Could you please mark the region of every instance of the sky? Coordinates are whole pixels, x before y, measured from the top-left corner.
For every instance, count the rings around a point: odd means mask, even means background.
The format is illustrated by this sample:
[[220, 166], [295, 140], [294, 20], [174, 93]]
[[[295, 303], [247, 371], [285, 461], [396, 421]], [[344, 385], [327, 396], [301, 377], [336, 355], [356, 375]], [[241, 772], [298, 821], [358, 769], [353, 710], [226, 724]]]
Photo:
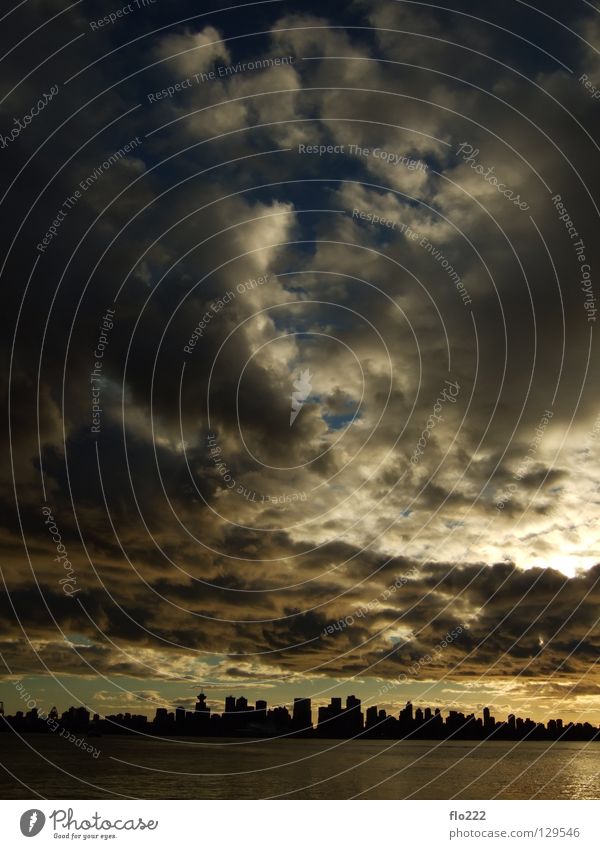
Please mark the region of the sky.
[[152, 715], [157, 706], [193, 705], [201, 688], [215, 710], [230, 692], [288, 705], [295, 696], [312, 697], [314, 706], [346, 693], [395, 712], [406, 702], [470, 711], [491, 705], [496, 713], [600, 723], [598, 479], [600, 428], [596, 302], [600, 19], [592, 4], [420, 2], [258, 2], [239, 7], [163, 1], [123, 4], [29, 0], [2, 19], [4, 52], [0, 118], [3, 219], [4, 388], [10, 427], [3, 432], [0, 623], [1, 697], [10, 713], [22, 707], [14, 684], [23, 681], [42, 709], [82, 703], [101, 715], [124, 710]]

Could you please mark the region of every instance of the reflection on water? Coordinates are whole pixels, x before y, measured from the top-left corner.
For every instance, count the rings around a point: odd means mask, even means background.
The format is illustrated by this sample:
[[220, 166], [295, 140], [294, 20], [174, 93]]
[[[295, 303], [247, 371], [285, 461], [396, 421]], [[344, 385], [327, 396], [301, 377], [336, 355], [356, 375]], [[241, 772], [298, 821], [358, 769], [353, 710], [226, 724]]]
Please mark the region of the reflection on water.
[[0, 734], [0, 761], [5, 769], [0, 776], [0, 798], [25, 798], [39, 794], [47, 798], [262, 798], [271, 797], [344, 799], [354, 797], [389, 799], [409, 798], [464, 799], [515, 798], [600, 799], [600, 743], [524, 743], [490, 742], [478, 746], [470, 742], [273, 740], [268, 741], [157, 739], [110, 736], [93, 740], [101, 755], [96, 759], [62, 739], [53, 736], [31, 735], [22, 741], [8, 734]]

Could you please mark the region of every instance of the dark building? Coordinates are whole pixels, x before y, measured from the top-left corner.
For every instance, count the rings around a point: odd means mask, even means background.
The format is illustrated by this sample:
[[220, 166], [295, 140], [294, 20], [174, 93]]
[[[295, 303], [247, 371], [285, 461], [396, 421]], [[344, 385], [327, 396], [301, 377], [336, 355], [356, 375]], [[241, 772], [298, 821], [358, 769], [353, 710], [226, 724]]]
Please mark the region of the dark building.
[[195, 711], [199, 713], [203, 713], [208, 714], [210, 713], [208, 706], [206, 704], [206, 698], [205, 694], [201, 692], [198, 696], [198, 700], [195, 706]]
[[89, 725], [90, 715], [86, 708], [82, 706], [76, 708], [71, 706], [68, 711], [63, 712], [61, 719], [62, 724], [68, 729], [72, 731], [87, 730]]
[[268, 711], [267, 716], [267, 722], [276, 733], [284, 733], [289, 730], [291, 722], [291, 718], [287, 707], [283, 706], [278, 706]]
[[346, 709], [344, 713], [344, 724], [346, 735], [351, 736], [360, 733], [363, 729], [363, 715], [361, 711], [361, 701], [353, 695], [349, 695], [346, 701]]
[[378, 711], [377, 706], [371, 706], [367, 708], [366, 715], [366, 728], [371, 729], [372, 727], [377, 725], [378, 717]]
[[413, 730], [414, 725], [413, 714], [413, 707], [411, 702], [409, 701], [404, 708], [400, 711], [399, 716], [400, 729], [402, 733], [408, 733]]
[[168, 712], [166, 708], [157, 708], [153, 725], [157, 732], [161, 734], [168, 733], [174, 729], [174, 718], [173, 714]]
[[312, 714], [311, 699], [304, 697], [294, 698], [292, 721], [292, 726], [295, 731], [304, 731], [312, 728]]
[[338, 697], [332, 697], [329, 705], [320, 707], [318, 711], [318, 731], [322, 736], [335, 737], [340, 737], [344, 736], [344, 729], [342, 703], [342, 699]]
[[346, 698], [346, 707], [342, 709], [342, 699], [338, 697], [332, 697], [330, 704], [319, 708], [318, 715], [318, 731], [320, 736], [335, 737], [344, 737], [353, 736], [363, 731], [364, 719], [361, 710], [361, 701], [352, 694]]

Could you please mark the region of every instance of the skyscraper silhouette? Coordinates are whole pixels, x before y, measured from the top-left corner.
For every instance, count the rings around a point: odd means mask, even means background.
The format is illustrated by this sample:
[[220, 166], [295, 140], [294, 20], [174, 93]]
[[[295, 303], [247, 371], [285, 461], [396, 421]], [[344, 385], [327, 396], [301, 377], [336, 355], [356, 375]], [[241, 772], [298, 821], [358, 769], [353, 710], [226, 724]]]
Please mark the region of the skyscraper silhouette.
[[304, 697], [294, 698], [292, 721], [292, 727], [297, 731], [302, 731], [312, 727], [312, 718], [311, 699]]

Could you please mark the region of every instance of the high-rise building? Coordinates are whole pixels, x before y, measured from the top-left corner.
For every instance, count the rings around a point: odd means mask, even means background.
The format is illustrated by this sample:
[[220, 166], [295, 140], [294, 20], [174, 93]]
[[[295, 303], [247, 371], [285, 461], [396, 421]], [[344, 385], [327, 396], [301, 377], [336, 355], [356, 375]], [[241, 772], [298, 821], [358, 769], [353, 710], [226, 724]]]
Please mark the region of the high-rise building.
[[290, 717], [288, 709], [284, 706], [278, 706], [268, 711], [267, 717], [267, 721], [274, 725], [275, 729], [279, 732], [284, 732], [288, 730], [290, 722]]
[[346, 733], [351, 734], [359, 733], [363, 728], [363, 715], [360, 709], [361, 707], [361, 701], [353, 695], [349, 695], [346, 700], [345, 720], [344, 724], [346, 729]]
[[231, 713], [235, 712], [236, 708], [236, 700], [234, 696], [227, 696], [225, 699], [225, 713]]
[[400, 711], [399, 718], [400, 725], [402, 730], [406, 731], [411, 729], [413, 724], [413, 708], [412, 703], [408, 701], [405, 707]]
[[294, 698], [292, 721], [293, 727], [297, 730], [303, 730], [312, 728], [312, 716], [311, 699], [304, 697]]
[[255, 707], [254, 720], [259, 723], [265, 723], [267, 718], [267, 702], [264, 700], [257, 700]]
[[195, 711], [203, 713], [209, 713], [209, 709], [206, 703], [206, 695], [202, 692], [198, 694], [198, 700], [195, 706]]
[[368, 729], [377, 724], [378, 712], [377, 706], [370, 706], [366, 712], [366, 728]]
[[318, 711], [318, 730], [324, 735], [334, 737], [344, 737], [346, 732], [345, 723], [345, 716], [346, 712], [342, 710], [342, 699], [339, 697], [332, 697], [329, 705], [320, 707]]

